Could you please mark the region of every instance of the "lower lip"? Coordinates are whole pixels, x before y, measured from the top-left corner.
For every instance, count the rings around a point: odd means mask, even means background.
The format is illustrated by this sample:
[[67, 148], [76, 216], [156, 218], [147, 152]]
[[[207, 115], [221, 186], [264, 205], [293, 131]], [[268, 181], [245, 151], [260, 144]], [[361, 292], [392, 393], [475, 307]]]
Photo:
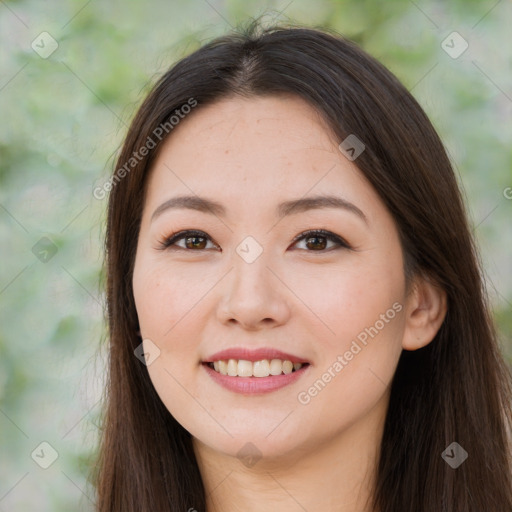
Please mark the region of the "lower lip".
[[246, 395], [261, 394], [275, 391], [293, 383], [299, 379], [305, 374], [310, 365], [304, 366], [298, 370], [288, 374], [282, 374], [277, 376], [259, 377], [235, 377], [221, 374], [208, 366], [208, 364], [204, 363], [202, 365], [213, 380], [228, 390]]

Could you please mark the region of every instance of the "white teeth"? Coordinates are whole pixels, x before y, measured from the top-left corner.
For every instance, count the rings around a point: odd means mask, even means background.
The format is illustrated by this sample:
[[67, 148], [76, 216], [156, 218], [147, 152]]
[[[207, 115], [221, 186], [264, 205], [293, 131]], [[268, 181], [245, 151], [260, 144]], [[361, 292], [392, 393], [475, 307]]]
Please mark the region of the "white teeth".
[[280, 375], [282, 372], [282, 361], [278, 359], [272, 359], [270, 363], [270, 374], [273, 375]]
[[291, 361], [287, 360], [285, 361], [284, 361], [282, 365], [283, 371], [285, 374], [289, 374], [292, 373], [293, 368], [293, 364]]
[[237, 376], [238, 368], [238, 364], [236, 360], [232, 359], [230, 359], [227, 364], [227, 374], [230, 376]]
[[238, 366], [237, 375], [241, 377], [251, 377], [253, 373], [253, 364], [251, 361], [243, 360], [239, 360], [238, 362]]
[[269, 376], [270, 372], [270, 368], [269, 361], [265, 359], [266, 360], [257, 361], [253, 363], [253, 375], [256, 377], [264, 377]]
[[[226, 361], [225, 361], [222, 360], [217, 362], [219, 367], [218, 371], [223, 375], [227, 375], [227, 366], [228, 366]], [[215, 368], [215, 362], [214, 364], [214, 370]]]
[[[275, 376], [283, 374], [289, 374], [302, 368], [303, 363], [293, 363], [288, 360], [273, 359], [271, 360], [266, 359], [253, 362], [246, 360], [240, 360], [231, 359], [227, 360], [213, 361], [213, 369], [223, 375], [243, 377], [266, 377], [270, 375]], [[210, 368], [212, 365], [210, 362]]]

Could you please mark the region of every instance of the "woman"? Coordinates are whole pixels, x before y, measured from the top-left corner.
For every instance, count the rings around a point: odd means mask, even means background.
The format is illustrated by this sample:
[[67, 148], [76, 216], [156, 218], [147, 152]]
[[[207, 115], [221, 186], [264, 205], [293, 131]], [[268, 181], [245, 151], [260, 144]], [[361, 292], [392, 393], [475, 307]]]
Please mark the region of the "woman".
[[512, 483], [510, 458], [511, 376], [501, 356], [489, 314], [476, 255], [458, 186], [441, 142], [420, 106], [389, 71], [352, 43], [336, 35], [305, 28], [259, 29], [255, 22], [246, 32], [218, 38], [177, 63], [156, 84], [133, 119], [110, 183], [107, 238], [108, 316], [110, 340], [109, 384], [96, 483], [99, 511], [184, 511], [287, 510], [466, 512], [512, 510]]

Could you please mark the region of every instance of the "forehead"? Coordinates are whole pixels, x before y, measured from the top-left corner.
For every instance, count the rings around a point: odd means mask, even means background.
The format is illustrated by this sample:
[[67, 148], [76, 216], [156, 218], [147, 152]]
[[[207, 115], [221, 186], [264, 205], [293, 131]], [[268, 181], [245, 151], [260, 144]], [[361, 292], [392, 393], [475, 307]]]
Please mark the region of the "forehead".
[[339, 142], [319, 113], [303, 99], [291, 96], [268, 96], [251, 98], [232, 97], [197, 109], [176, 126], [162, 147], [151, 171], [147, 199], [152, 205], [180, 193], [204, 195], [261, 208], [267, 202], [301, 197], [309, 193], [332, 193], [336, 191], [345, 196], [364, 196], [371, 201], [379, 200], [355, 164], [345, 158], [338, 148]]
[[[317, 138], [318, 132], [324, 132], [326, 136], [329, 128], [318, 111], [299, 96], [286, 95], [274, 96], [259, 96], [248, 98], [237, 96], [222, 99], [214, 103], [196, 109], [182, 124], [181, 128], [187, 126], [190, 134], [201, 137], [204, 142], [214, 147], [220, 142], [243, 139], [245, 134], [240, 128], [248, 128], [252, 134], [258, 134], [263, 141], [270, 131], [293, 131], [297, 135]], [[294, 125], [297, 119], [301, 120], [300, 126]], [[297, 145], [301, 146], [305, 143], [297, 141]], [[272, 141], [268, 138], [267, 143]]]

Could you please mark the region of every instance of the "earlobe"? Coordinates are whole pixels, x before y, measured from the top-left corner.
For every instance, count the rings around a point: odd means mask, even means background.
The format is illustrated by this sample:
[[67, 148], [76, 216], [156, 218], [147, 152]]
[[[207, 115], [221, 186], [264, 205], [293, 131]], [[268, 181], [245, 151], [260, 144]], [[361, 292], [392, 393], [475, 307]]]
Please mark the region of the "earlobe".
[[447, 301], [446, 292], [441, 288], [426, 278], [422, 277], [418, 277], [414, 283], [406, 303], [405, 314], [406, 314], [404, 332], [402, 343], [403, 349], [412, 351], [423, 347], [432, 341], [443, 323], [447, 310]]

